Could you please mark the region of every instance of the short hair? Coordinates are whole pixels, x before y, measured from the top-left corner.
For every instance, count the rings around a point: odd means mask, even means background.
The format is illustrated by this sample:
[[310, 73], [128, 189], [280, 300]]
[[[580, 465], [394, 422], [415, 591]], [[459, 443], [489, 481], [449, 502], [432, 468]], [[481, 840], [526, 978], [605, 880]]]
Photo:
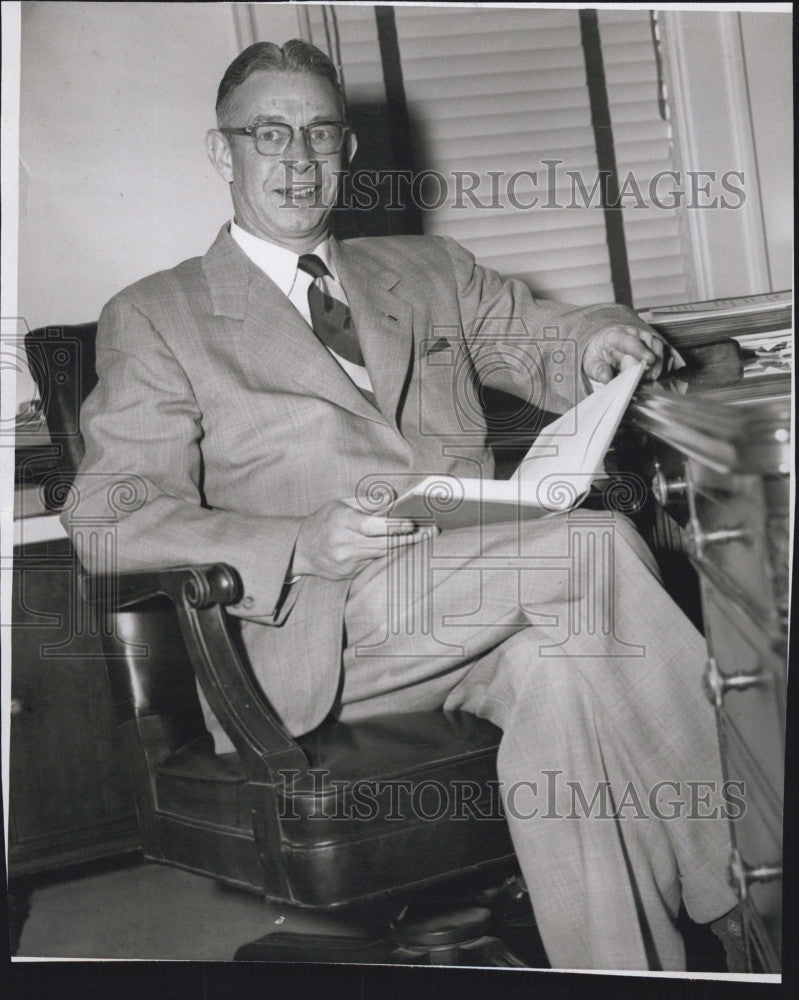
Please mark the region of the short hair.
[[254, 72], [261, 71], [283, 72], [310, 75], [326, 80], [333, 88], [341, 104], [342, 118], [345, 113], [345, 98], [336, 68], [326, 53], [303, 39], [290, 39], [282, 47], [272, 42], [256, 42], [241, 52], [228, 67], [218, 87], [216, 106], [217, 123], [221, 123], [227, 111], [232, 93]]

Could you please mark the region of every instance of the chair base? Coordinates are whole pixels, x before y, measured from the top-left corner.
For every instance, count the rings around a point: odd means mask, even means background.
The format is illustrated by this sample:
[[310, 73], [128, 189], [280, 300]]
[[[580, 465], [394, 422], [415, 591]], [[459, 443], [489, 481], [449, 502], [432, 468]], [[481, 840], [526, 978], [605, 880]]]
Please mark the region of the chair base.
[[538, 935], [526, 892], [519, 889], [519, 879], [511, 878], [492, 890], [476, 894], [471, 903], [450, 901], [437, 911], [405, 907], [395, 920], [363, 924], [329, 916], [310, 918], [309, 914], [286, 909], [269, 933], [240, 947], [233, 958], [238, 961], [485, 967], [548, 968], [548, 963]]
[[476, 968], [528, 968], [529, 966], [496, 937], [485, 937], [463, 946], [443, 952], [425, 951], [413, 951], [396, 946], [386, 940], [350, 944], [344, 948], [329, 939], [306, 940], [303, 935], [283, 934], [277, 933], [268, 935], [240, 947], [234, 957], [234, 961], [371, 965], [450, 966]]
[[490, 911], [471, 907], [414, 923], [403, 922], [401, 927], [394, 926], [381, 934], [364, 932], [361, 937], [337, 933], [325, 934], [275, 930], [254, 941], [239, 947], [233, 959], [238, 961], [438, 966], [526, 968], [527, 964], [498, 938], [484, 933], [491, 921]]

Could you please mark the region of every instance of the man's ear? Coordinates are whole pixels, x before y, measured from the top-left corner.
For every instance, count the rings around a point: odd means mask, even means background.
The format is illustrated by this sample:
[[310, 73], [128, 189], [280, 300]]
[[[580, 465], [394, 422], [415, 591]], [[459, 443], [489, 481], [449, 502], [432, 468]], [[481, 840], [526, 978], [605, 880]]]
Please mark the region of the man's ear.
[[217, 129], [211, 129], [206, 133], [205, 142], [208, 155], [216, 170], [227, 183], [231, 183], [233, 179], [232, 159], [230, 147], [226, 136]]
[[358, 143], [357, 142], [357, 138], [354, 132], [351, 131], [347, 133], [347, 144], [346, 148], [347, 164], [349, 165], [352, 161], [356, 152]]

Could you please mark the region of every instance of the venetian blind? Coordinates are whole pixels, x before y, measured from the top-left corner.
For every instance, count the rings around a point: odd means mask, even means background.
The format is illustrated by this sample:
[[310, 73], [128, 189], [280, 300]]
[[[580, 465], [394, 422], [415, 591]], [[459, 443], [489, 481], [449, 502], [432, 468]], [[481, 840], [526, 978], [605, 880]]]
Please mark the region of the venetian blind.
[[[668, 99], [658, 61], [665, 59], [665, 52], [659, 51], [659, 25], [651, 12], [634, 10], [599, 10], [599, 26], [620, 187], [627, 194], [622, 198], [624, 226], [634, 303], [636, 307], [683, 302], [695, 297], [691, 275], [689, 243], [684, 206], [671, 207], [671, 191], [683, 185], [668, 176], [658, 177], [662, 172], [678, 170], [679, 162], [674, 144]], [[650, 188], [654, 184], [654, 201]]]
[[[429, 177], [416, 191], [430, 207], [421, 212], [425, 233], [449, 235], [470, 249], [482, 263], [525, 281], [537, 294], [580, 304], [613, 300], [604, 216], [595, 187], [598, 169], [578, 11], [483, 7], [456, 8], [404, 6], [394, 7], [415, 168]], [[600, 11], [599, 23], [620, 185], [631, 172], [647, 201], [649, 182], [659, 171], [675, 169], [675, 156], [648, 11]], [[625, 237], [635, 307], [690, 299], [689, 246], [684, 234], [684, 211], [641, 207], [629, 192], [622, 200]], [[342, 64], [349, 103], [381, 102], [386, 97], [373, 7], [336, 5]], [[321, 8], [310, 8], [314, 43], [328, 48]]]
[[375, 16], [374, 7], [359, 4], [347, 5], [326, 5], [328, 14], [326, 26], [323, 5], [308, 6], [307, 10], [314, 44], [333, 55], [335, 26], [330, 14], [331, 8], [335, 15], [341, 54], [341, 66], [348, 104], [385, 104], [386, 96]]
[[[589, 190], [598, 171], [577, 11], [485, 8], [426, 8], [402, 6], [395, 9], [404, 83], [412, 125], [417, 167], [436, 170], [446, 178], [451, 192], [446, 204], [423, 215], [427, 233], [449, 235], [472, 251], [480, 261], [507, 276], [521, 277], [537, 294], [582, 304], [613, 299], [602, 209], [572, 208], [570, 170], [582, 177]], [[476, 190], [479, 207], [457, 198], [455, 176], [457, 171], [476, 173], [482, 180]], [[500, 207], [482, 207], [496, 199]], [[492, 199], [492, 182], [499, 197]]]

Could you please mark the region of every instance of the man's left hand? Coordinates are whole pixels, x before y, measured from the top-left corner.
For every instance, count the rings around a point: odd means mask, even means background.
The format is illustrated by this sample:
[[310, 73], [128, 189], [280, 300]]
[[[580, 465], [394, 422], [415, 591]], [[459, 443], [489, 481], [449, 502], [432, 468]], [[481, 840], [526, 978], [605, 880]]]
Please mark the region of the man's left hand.
[[606, 328], [597, 332], [589, 341], [583, 356], [583, 371], [591, 379], [604, 383], [608, 382], [619, 372], [640, 361], [646, 364], [644, 379], [653, 380], [659, 376], [663, 368], [665, 349], [664, 343], [655, 332], [629, 325], [619, 325]]

